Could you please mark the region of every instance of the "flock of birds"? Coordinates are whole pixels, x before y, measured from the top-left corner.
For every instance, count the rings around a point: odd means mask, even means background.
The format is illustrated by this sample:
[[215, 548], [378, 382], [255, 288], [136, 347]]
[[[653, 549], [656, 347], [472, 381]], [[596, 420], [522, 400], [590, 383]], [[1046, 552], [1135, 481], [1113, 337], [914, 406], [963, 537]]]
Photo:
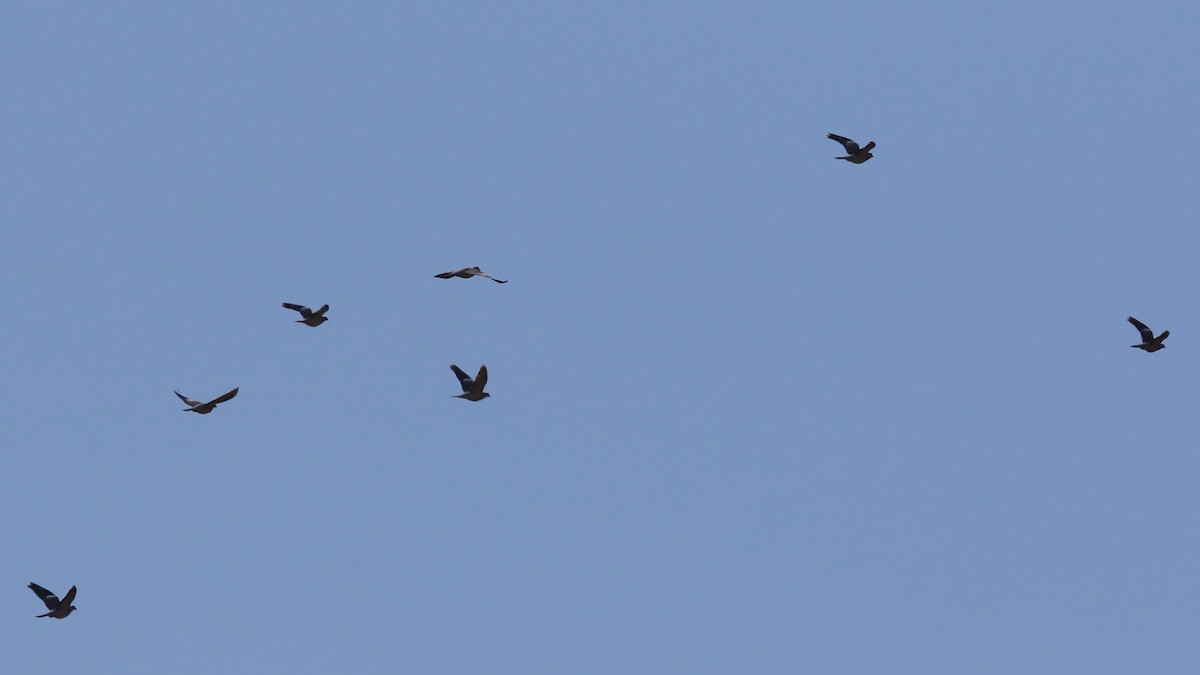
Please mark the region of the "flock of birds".
[[[65, 618], [77, 608], [72, 603], [78, 590], [73, 585], [62, 599], [42, 586], [31, 582], [28, 586], [44, 603], [48, 611], [36, 617]], [[475, 402], [488, 398], [490, 394], [484, 391], [488, 378], [487, 365], [482, 365], [474, 378], [454, 364], [449, 365], [458, 379], [462, 393], [453, 397]], [[863, 146], [847, 137], [829, 133], [826, 137], [842, 144], [847, 154], [836, 158], [860, 165], [873, 157], [872, 151], [877, 145], [873, 140]], [[1152, 353], [1165, 348], [1164, 340], [1170, 335], [1168, 330], [1155, 337], [1153, 330], [1131, 315], [1127, 319], [1139, 332], [1142, 342], [1130, 346]], [[290, 303], [281, 303], [284, 308], [298, 312], [302, 318], [295, 322], [316, 328], [330, 319], [326, 315], [330, 308], [327, 303], [315, 311], [306, 306]], [[183, 410], [203, 414], [211, 413], [218, 405], [234, 398], [240, 389], [236, 388], [206, 403], [186, 397], [178, 391], [174, 392], [188, 407]], [[441, 279], [482, 277], [503, 285], [507, 280], [497, 279], [481, 271], [480, 267], [469, 267], [434, 275]]]
[[[31, 581], [28, 586], [44, 603], [48, 611], [37, 616], [37, 618], [49, 617], [59, 619], [65, 618], [77, 609], [73, 604], [77, 591], [75, 585], [60, 599], [56, 594]], [[449, 366], [459, 380], [462, 393], [452, 397], [475, 402], [488, 398], [490, 394], [484, 391], [488, 377], [486, 365], [481, 366], [474, 378], [454, 364]], [[182, 410], [203, 415], [211, 413], [220, 404], [231, 400], [238, 394], [239, 388], [235, 388], [216, 398], [206, 402], [191, 399], [178, 391], [173, 392], [188, 406]], [[302, 318], [295, 322], [316, 328], [330, 319], [326, 315], [330, 308], [327, 303], [315, 311], [306, 306], [284, 302], [281, 307], [298, 312]], [[480, 267], [469, 267], [434, 275], [440, 279], [484, 277], [502, 285], [508, 281], [497, 279], [481, 271]]]

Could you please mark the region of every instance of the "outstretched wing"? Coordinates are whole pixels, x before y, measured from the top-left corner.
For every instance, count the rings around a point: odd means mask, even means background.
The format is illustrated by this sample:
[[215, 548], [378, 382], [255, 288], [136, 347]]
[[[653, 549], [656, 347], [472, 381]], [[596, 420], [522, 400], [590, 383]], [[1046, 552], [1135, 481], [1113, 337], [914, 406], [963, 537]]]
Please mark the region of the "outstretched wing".
[[59, 606], [60, 602], [59, 598], [53, 593], [46, 589], [32, 582], [27, 585], [44, 603], [48, 610], [53, 611]]
[[473, 381], [468, 374], [452, 363], [451, 368], [459, 380], [463, 393], [469, 393], [473, 384]]
[[1162, 332], [1162, 334], [1155, 340], [1160, 344], [1170, 335], [1169, 330]]
[[872, 149], [876, 147], [876, 143], [874, 141], [870, 141], [866, 146], [862, 148], [863, 153], [864, 152], [868, 152], [872, 150]]
[[1138, 329], [1144, 342], [1151, 342], [1154, 338], [1153, 331], [1147, 326], [1130, 315], [1127, 320]]
[[507, 280], [500, 280], [493, 277], [485, 273], [483, 273], [476, 268], [477, 271], [474, 273], [478, 276], [481, 276], [490, 279], [494, 282], [504, 284], [502, 283], [507, 283]]
[[473, 389], [475, 393], [482, 393], [485, 386], [486, 386], [488, 379], [488, 372], [485, 364], [481, 366], [474, 381]]
[[[330, 308], [328, 304], [326, 304], [316, 311], [312, 313], [312, 316], [320, 317], [324, 315]], [[306, 316], [305, 318], [310, 318]]]
[[437, 278], [447, 279], [462, 276], [466, 272], [470, 271], [470, 268], [464, 268], [450, 272], [445, 272], [434, 276]]
[[848, 154], [853, 155], [860, 151], [859, 145], [854, 141], [848, 138], [831, 133], [828, 133], [827, 138], [834, 140], [842, 144]]
[[76, 595], [76, 587], [72, 586], [66, 594], [62, 600], [60, 604], [70, 608]]
[[[290, 303], [282, 303], [282, 307], [293, 310], [298, 311], [305, 320], [312, 316], [312, 311], [307, 307]], [[325, 309], [328, 309], [327, 305]]]
[[201, 405], [201, 402], [186, 397], [176, 390], [174, 393], [186, 404], [192, 407]]
[[207, 405], [215, 405], [229, 400], [233, 398], [238, 394], [239, 388], [235, 388], [229, 392], [209, 402]]

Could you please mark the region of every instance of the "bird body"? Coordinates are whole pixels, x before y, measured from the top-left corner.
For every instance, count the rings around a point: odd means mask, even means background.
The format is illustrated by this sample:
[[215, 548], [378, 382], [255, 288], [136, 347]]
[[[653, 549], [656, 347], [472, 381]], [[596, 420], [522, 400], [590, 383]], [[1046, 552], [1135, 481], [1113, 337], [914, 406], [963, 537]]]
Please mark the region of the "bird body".
[[59, 619], [64, 618], [77, 608], [71, 604], [75, 598], [77, 589], [74, 585], [61, 600], [54, 593], [32, 582], [27, 585], [44, 603], [49, 612], [37, 616], [37, 618], [49, 617]]
[[1147, 352], [1152, 353], [1164, 348], [1166, 345], [1162, 343], [1169, 335], [1169, 331], [1165, 331], [1160, 335], [1155, 337], [1153, 331], [1147, 326], [1132, 316], [1128, 316], [1127, 320], [1138, 329], [1142, 339], [1142, 343], [1133, 345], [1131, 347], [1142, 349]]
[[507, 280], [500, 280], [482, 272], [479, 267], [472, 267], [468, 268], [463, 268], [455, 271], [442, 273], [434, 276], [437, 278], [448, 279], [457, 277], [467, 279], [475, 276], [479, 276], [490, 279], [497, 283], [507, 283]]
[[325, 304], [315, 312], [305, 306], [284, 302], [282, 306], [288, 309], [294, 310], [300, 313], [303, 319], [295, 321], [311, 327], [316, 327], [328, 320], [328, 317], [324, 316], [329, 309], [329, 305]]
[[190, 407], [182, 410], [189, 411], [201, 414], [207, 414], [213, 411], [218, 404], [225, 402], [233, 398], [237, 395], [239, 388], [235, 388], [229, 392], [209, 402], [205, 403], [188, 398], [176, 390], [174, 393]]
[[453, 397], [465, 399], [471, 401], [479, 401], [490, 396], [490, 394], [483, 391], [488, 379], [488, 374], [486, 365], [482, 365], [479, 370], [477, 376], [473, 379], [456, 365], [452, 364], [451, 368], [459, 380], [463, 393]]
[[854, 141], [848, 138], [831, 133], [826, 137], [842, 144], [848, 154], [837, 158], [857, 164], [864, 163], [874, 156], [870, 151], [876, 146], [874, 141], [869, 142], [865, 147], [861, 147]]

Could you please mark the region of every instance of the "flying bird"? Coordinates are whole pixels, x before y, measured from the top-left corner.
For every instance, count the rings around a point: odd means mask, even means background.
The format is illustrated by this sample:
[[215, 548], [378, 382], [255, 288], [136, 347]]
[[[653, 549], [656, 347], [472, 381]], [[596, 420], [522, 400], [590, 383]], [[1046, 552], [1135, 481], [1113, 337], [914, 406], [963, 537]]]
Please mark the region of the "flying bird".
[[854, 140], [831, 133], [826, 137], [840, 143], [844, 146], [847, 156], [837, 157], [837, 159], [842, 159], [857, 164], [862, 164], [874, 156], [870, 151], [876, 146], [874, 141], [869, 142], [866, 146], [861, 148]]
[[482, 365], [479, 370], [477, 375], [474, 380], [465, 372], [455, 365], [452, 364], [450, 367], [458, 377], [463, 393], [453, 397], [462, 398], [471, 401], [479, 401], [490, 396], [490, 394], [483, 391], [486, 385], [488, 376], [486, 365]]
[[436, 278], [449, 279], [454, 277], [468, 279], [475, 276], [481, 276], [492, 280], [497, 283], [507, 283], [507, 280], [500, 280], [482, 272], [479, 267], [472, 267], [468, 268], [464, 268], [451, 272], [447, 272], [435, 275]]
[[305, 306], [289, 303], [282, 303], [282, 307], [299, 312], [302, 317], [302, 319], [295, 322], [303, 323], [311, 327], [316, 327], [328, 320], [329, 318], [323, 315], [329, 310], [329, 305], [325, 304], [315, 312]]
[[72, 586], [61, 601], [54, 593], [32, 582], [27, 585], [44, 603], [49, 612], [37, 616], [37, 618], [49, 617], [60, 619], [67, 617], [71, 612], [78, 609], [71, 604], [76, 596], [76, 587]]
[[174, 393], [190, 407], [183, 410], [202, 414], [207, 414], [213, 411], [218, 404], [225, 402], [233, 398], [238, 394], [239, 388], [235, 388], [229, 392], [211, 401], [204, 403], [188, 398], [176, 390]]
[[1153, 331], [1147, 326], [1132, 316], [1128, 316], [1128, 321], [1137, 328], [1140, 333], [1142, 340], [1142, 344], [1129, 345], [1132, 347], [1139, 348], [1151, 353], [1162, 349], [1166, 346], [1163, 342], [1169, 335], [1169, 331], [1165, 331], [1157, 337], [1155, 337]]

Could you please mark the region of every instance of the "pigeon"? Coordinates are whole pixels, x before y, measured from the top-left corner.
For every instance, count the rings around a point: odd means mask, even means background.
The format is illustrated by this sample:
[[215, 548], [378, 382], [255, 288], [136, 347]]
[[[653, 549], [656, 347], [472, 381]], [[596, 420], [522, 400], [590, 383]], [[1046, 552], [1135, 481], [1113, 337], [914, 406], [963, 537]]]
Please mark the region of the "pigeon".
[[479, 267], [471, 267], [469, 268], [464, 268], [451, 272], [447, 272], [435, 275], [436, 278], [448, 279], [456, 277], [461, 278], [468, 279], [475, 276], [481, 276], [492, 280], [497, 283], [507, 283], [507, 280], [500, 280], [482, 272]]
[[202, 414], [207, 414], [213, 411], [218, 404], [225, 402], [233, 398], [237, 395], [239, 388], [235, 388], [229, 392], [209, 402], [205, 403], [188, 398], [176, 390], [174, 393], [190, 407], [183, 410]]
[[479, 401], [490, 396], [490, 394], [483, 391], [486, 385], [488, 376], [486, 365], [481, 366], [475, 379], [470, 378], [468, 374], [452, 363], [450, 367], [459, 379], [463, 393], [453, 397], [462, 398], [471, 401]]
[[49, 617], [60, 619], [67, 617], [71, 612], [78, 609], [71, 604], [76, 596], [76, 587], [72, 586], [61, 601], [55, 594], [31, 581], [28, 586], [44, 603], [49, 612], [37, 616], [37, 618]]
[[1151, 353], [1162, 349], [1166, 346], [1163, 342], [1169, 335], [1169, 331], [1165, 331], [1157, 337], [1155, 337], [1153, 331], [1147, 326], [1130, 315], [1127, 320], [1139, 330], [1142, 340], [1142, 344], [1129, 345], [1132, 347], [1139, 348]]
[[324, 315], [329, 309], [329, 305], [325, 304], [321, 308], [314, 312], [307, 307], [300, 305], [289, 303], [282, 303], [282, 307], [299, 312], [303, 319], [296, 321], [315, 328], [329, 319]]
[[848, 138], [831, 133], [826, 136], [828, 138], [837, 141], [844, 146], [847, 156], [839, 157], [836, 159], [842, 159], [857, 164], [862, 164], [874, 156], [870, 151], [876, 146], [874, 141], [869, 142], [865, 147], [860, 148], [856, 142]]

